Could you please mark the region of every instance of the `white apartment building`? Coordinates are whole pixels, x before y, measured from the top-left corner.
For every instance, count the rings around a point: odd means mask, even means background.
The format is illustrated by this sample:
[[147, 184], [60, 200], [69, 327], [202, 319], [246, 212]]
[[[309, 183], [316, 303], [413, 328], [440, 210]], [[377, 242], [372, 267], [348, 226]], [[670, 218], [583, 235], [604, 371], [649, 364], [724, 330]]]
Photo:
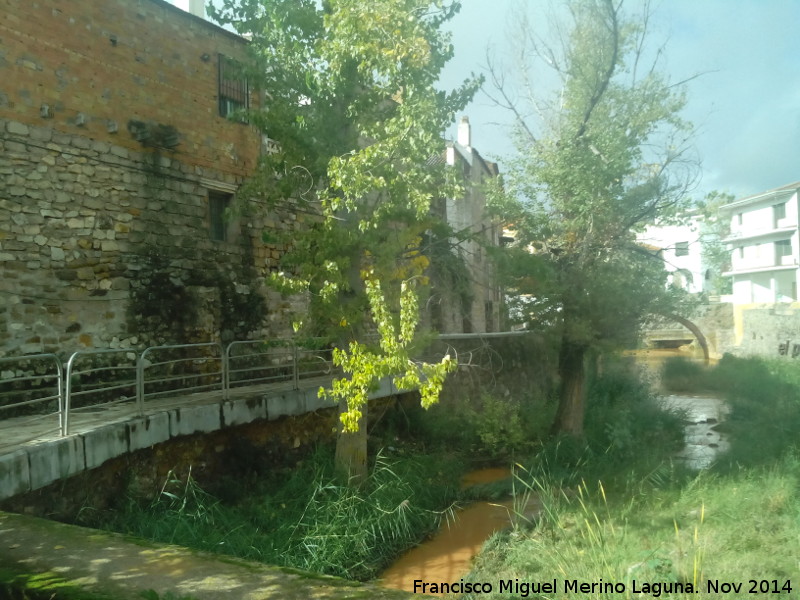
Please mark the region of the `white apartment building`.
[[637, 236], [638, 242], [654, 250], [658, 250], [668, 274], [670, 284], [683, 289], [690, 293], [716, 293], [716, 290], [710, 289], [714, 274], [709, 272], [703, 256], [703, 243], [702, 216], [698, 213], [690, 213], [682, 224], [656, 224], [648, 226], [645, 231]]
[[741, 199], [721, 207], [720, 211], [730, 218], [730, 236], [725, 239], [731, 250], [731, 270], [725, 274], [733, 278], [733, 301], [734, 305], [792, 303], [798, 301], [798, 279], [800, 275], [800, 239], [798, 225], [798, 193], [800, 189], [800, 181], [769, 191]]

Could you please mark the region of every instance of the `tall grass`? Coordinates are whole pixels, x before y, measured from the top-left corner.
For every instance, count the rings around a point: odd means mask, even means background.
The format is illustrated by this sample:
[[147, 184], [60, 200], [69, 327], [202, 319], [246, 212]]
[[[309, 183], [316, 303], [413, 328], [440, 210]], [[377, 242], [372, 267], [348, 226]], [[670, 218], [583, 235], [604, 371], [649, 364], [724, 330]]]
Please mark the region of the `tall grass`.
[[[733, 450], [711, 470], [692, 475], [669, 464], [669, 445], [654, 447], [652, 434], [637, 435], [624, 444], [616, 444], [617, 436], [598, 422], [589, 429], [589, 443], [580, 447], [554, 443], [550, 450], [516, 472], [515, 485], [522, 501], [537, 495], [542, 508], [537, 519], [517, 520], [513, 529], [496, 535], [486, 545], [468, 579], [495, 582], [494, 593], [480, 598], [507, 598], [498, 591], [498, 579], [558, 581], [557, 594], [532, 596], [540, 598], [625, 598], [656, 597], [653, 593], [638, 594], [632, 584], [661, 583], [660, 597], [676, 599], [704, 599], [797, 595], [800, 562], [795, 551], [800, 535], [800, 454], [796, 435], [800, 428], [799, 373], [772, 362], [727, 357], [712, 371], [673, 363], [665, 373], [679, 375], [684, 391], [716, 391], [728, 398], [732, 411], [725, 430]], [[630, 396], [636, 385], [607, 382], [594, 392], [602, 414], [607, 410], [628, 410], [644, 418], [647, 413], [632, 410]], [[576, 579], [585, 582], [623, 583], [624, 592], [565, 592], [563, 581]], [[743, 585], [740, 594], [715, 592], [707, 583], [715, 580]], [[750, 580], [776, 582], [770, 593], [750, 593]], [[615, 473], [608, 470], [607, 464], [611, 455], [617, 456]], [[677, 591], [662, 592], [670, 584], [683, 584]], [[596, 452], [608, 443], [608, 457]], [[603, 409], [602, 389], [610, 392]], [[635, 432], [642, 423], [636, 420], [629, 431]], [[660, 452], [662, 465], [654, 462]]]
[[158, 497], [148, 503], [129, 498], [124, 506], [112, 512], [100, 513], [85, 510], [81, 517], [82, 523], [161, 542], [169, 543], [359, 580], [370, 579], [400, 552], [416, 543], [437, 527], [457, 493], [461, 466], [446, 457], [419, 457], [415, 459], [391, 460], [379, 455], [369, 478], [360, 488], [352, 488], [341, 482], [333, 471], [331, 453], [321, 450], [283, 482], [268, 481], [233, 504], [224, 503], [205, 491], [190, 477], [184, 480], [169, 478]]

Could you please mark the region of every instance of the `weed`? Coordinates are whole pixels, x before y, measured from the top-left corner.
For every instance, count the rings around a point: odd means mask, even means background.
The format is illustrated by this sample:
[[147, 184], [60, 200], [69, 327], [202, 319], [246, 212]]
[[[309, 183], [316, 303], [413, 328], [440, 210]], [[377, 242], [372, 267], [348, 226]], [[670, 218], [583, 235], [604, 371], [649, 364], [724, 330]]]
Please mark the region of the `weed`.
[[148, 503], [130, 499], [121, 511], [109, 513], [87, 512], [83, 515], [93, 525], [153, 540], [285, 566], [361, 580], [370, 579], [394, 557], [436, 528], [456, 495], [461, 466], [452, 459], [436, 456], [391, 460], [379, 455], [369, 478], [361, 488], [353, 488], [337, 480], [329, 450], [317, 453], [279, 485], [267, 479], [247, 496], [231, 494], [242, 499], [236, 504], [226, 504], [202, 489], [191, 476], [183, 480], [170, 475], [156, 499]]

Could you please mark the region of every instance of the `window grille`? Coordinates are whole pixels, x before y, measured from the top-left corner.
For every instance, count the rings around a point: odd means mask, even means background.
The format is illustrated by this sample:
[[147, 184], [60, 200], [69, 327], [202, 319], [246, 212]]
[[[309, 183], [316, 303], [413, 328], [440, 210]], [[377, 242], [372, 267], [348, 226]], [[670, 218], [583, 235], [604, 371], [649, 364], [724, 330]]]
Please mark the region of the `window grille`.
[[227, 117], [238, 110], [249, 108], [249, 95], [248, 82], [243, 76], [238, 65], [231, 59], [223, 55], [219, 55], [219, 88], [218, 92], [219, 104], [219, 114], [223, 117]]

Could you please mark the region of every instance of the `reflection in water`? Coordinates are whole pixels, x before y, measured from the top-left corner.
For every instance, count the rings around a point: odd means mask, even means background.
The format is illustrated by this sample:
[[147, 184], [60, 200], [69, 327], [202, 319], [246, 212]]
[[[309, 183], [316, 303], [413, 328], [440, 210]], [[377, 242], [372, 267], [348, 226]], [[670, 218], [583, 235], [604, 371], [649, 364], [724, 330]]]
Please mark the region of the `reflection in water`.
[[[512, 500], [501, 503], [478, 502], [456, 512], [455, 520], [443, 524], [433, 538], [403, 555], [381, 575], [382, 586], [413, 592], [414, 580], [432, 583], [457, 581], [469, 572], [472, 560], [492, 533], [508, 526], [512, 512]], [[493, 482], [510, 477], [509, 469], [493, 468], [471, 472], [462, 479], [462, 487]]]

